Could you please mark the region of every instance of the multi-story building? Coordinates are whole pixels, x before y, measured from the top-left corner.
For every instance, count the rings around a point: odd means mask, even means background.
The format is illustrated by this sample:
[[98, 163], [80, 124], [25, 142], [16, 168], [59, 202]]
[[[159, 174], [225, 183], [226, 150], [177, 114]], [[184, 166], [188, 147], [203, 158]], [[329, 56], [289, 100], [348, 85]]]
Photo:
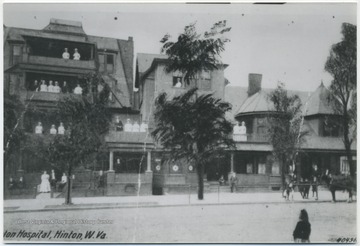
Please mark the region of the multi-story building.
[[[226, 63], [217, 69], [212, 71], [204, 71], [200, 73], [196, 79], [188, 82], [183, 79], [184, 76], [179, 72], [167, 73], [165, 67], [168, 60], [165, 55], [149, 54], [138, 54], [136, 62], [136, 74], [135, 85], [138, 89], [139, 97], [139, 107], [142, 120], [148, 122], [150, 130], [153, 129], [154, 123], [153, 115], [154, 109], [154, 102], [158, 95], [164, 92], [168, 95], [168, 99], [175, 97], [194, 87], [198, 88], [198, 94], [212, 94], [218, 98], [224, 99], [225, 95], [225, 87], [228, 81], [224, 78], [224, 71], [227, 67]], [[193, 163], [188, 163], [183, 161], [169, 162], [164, 152], [159, 148], [153, 151], [152, 158], [153, 181], [154, 193], [161, 194], [164, 192], [181, 192], [188, 191], [189, 187], [197, 188], [197, 179], [195, 169]]]
[[[166, 73], [165, 66], [168, 61], [166, 55], [138, 54], [136, 62], [135, 86], [139, 90], [133, 94], [133, 56], [134, 44], [131, 37], [125, 40], [87, 35], [79, 22], [52, 19], [42, 31], [11, 27], [4, 27], [4, 92], [13, 95], [17, 95], [26, 107], [23, 120], [19, 126], [24, 128], [28, 135], [46, 141], [52, 138], [49, 133], [52, 124], [58, 126], [60, 122], [49, 117], [49, 112], [55, 109], [57, 101], [74, 93], [78, 85], [83, 88], [83, 93], [87, 93], [84, 76], [91, 72], [99, 73], [111, 89], [109, 107], [112, 113], [112, 124], [109, 132], [105, 137], [107, 150], [97, 159], [85, 164], [75, 177], [75, 189], [80, 190], [79, 195], [85, 194], [84, 189], [92, 180], [92, 176], [95, 171], [104, 171], [106, 178], [106, 190], [103, 195], [162, 194], [166, 192], [186, 192], [197, 187], [197, 178], [194, 164], [183, 161], [169, 161], [165, 152], [160, 146], [154, 143], [149, 133], [154, 128], [154, 102], [159, 93], [166, 92], [169, 98], [179, 95], [190, 88], [199, 87], [198, 94], [209, 93], [232, 104], [234, 109], [226, 115], [234, 124], [244, 122], [246, 133], [240, 138], [236, 138], [236, 150], [229, 150], [225, 156], [214, 160], [207, 164], [205, 169], [206, 175], [205, 190], [210, 191], [222, 175], [226, 180], [228, 174], [234, 172], [238, 175], [238, 190], [255, 189], [269, 190], [279, 188], [281, 184], [279, 163], [272, 157], [272, 147], [267, 138], [268, 117], [273, 111], [267, 95], [273, 90], [261, 88], [261, 74], [249, 74], [249, 88], [230, 86], [224, 76], [225, 64], [214, 71], [202, 72], [194, 81], [184, 81], [181, 73]], [[337, 123], [341, 117], [335, 114], [327, 100], [327, 90], [322, 83], [315, 92], [289, 91], [289, 94], [297, 94], [302, 101], [304, 118], [303, 130], [308, 132], [301, 146], [296, 166], [297, 177], [309, 178], [315, 165], [321, 170], [329, 169], [335, 172], [348, 173], [348, 167], [341, 135], [342, 130]], [[22, 153], [9, 165], [13, 168], [8, 175], [26, 175], [27, 184], [39, 183], [40, 171], [53, 169], [52, 165], [43, 161], [30, 153]], [[120, 120], [124, 126], [126, 122], [146, 123], [150, 130], [137, 132], [119, 131], [117, 125]], [[57, 84], [61, 90], [57, 92], [41, 91], [42, 80], [48, 86]], [[42, 122], [44, 134], [34, 134], [37, 123]], [[351, 145], [356, 161], [356, 142]], [[138, 184], [139, 179], [141, 183], [140, 191]]]
[[[124, 123], [129, 119], [133, 122], [140, 121], [138, 111], [133, 109], [133, 70], [134, 44], [132, 36], [126, 40], [94, 36], [86, 34], [80, 22], [55, 19], [51, 19], [49, 24], [41, 30], [36, 30], [13, 27], [4, 27], [4, 93], [11, 95], [17, 95], [26, 107], [23, 119], [20, 126], [24, 128], [28, 136], [42, 139], [46, 143], [50, 136], [49, 132], [52, 125], [59, 126], [60, 122], [49, 117], [49, 112], [55, 109], [57, 101], [72, 94], [76, 94], [76, 87], [81, 87], [83, 93], [89, 93], [84, 76], [90, 73], [100, 73], [104, 81], [111, 89], [109, 104], [114, 124], [117, 119]], [[101, 170], [109, 170], [109, 175], [107, 181], [115, 188], [119, 186], [124, 188], [122, 183], [117, 181], [121, 178], [115, 175], [115, 171], [120, 173], [137, 173], [144, 149], [138, 140], [144, 137], [144, 133], [128, 133], [115, 131], [115, 125], [111, 125], [109, 134], [105, 138], [109, 153], [104, 153], [103, 158], [92, 163], [86, 163], [84, 169]], [[51, 164], [22, 152], [18, 159], [10, 165], [10, 176], [19, 175], [23, 172], [30, 173], [34, 172], [38, 173], [44, 170], [51, 171]], [[43, 134], [34, 134], [37, 123], [42, 122]], [[57, 91], [46, 91], [41, 89], [41, 83], [49, 87], [57, 86]], [[29, 177], [26, 183], [38, 182], [39, 177]], [[81, 177], [87, 175], [79, 175], [76, 181], [82, 182]], [[124, 165], [114, 165], [114, 161], [120, 162]], [[113, 189], [109, 189], [109, 194], [113, 194]], [[130, 184], [132, 179], [127, 177]], [[117, 154], [121, 151], [121, 157]], [[130, 191], [134, 185], [130, 185]], [[149, 143], [147, 148], [152, 145]]]
[[[237, 142], [237, 150], [231, 154], [231, 163], [229, 168], [231, 172], [236, 172], [239, 178], [239, 188], [263, 188], [268, 189], [280, 187], [281, 182], [280, 177], [280, 164], [272, 157], [272, 147], [267, 136], [269, 116], [274, 112], [274, 108], [268, 97], [269, 93], [274, 89], [261, 89], [261, 83], [262, 75], [258, 74], [249, 74], [249, 84], [248, 89], [242, 87], [228, 86], [225, 93], [225, 99], [234, 105], [232, 113], [229, 117], [239, 122], [244, 122], [247, 130], [247, 138]], [[341, 116], [335, 113], [328, 99], [329, 90], [321, 83], [319, 87], [313, 92], [288, 91], [288, 95], [298, 95], [302, 103], [302, 112], [304, 120], [300, 130], [307, 133], [300, 142], [301, 145], [296, 163], [289, 171], [295, 171], [298, 178], [308, 179], [309, 181], [315, 166], [321, 173], [327, 169], [335, 173], [339, 173], [348, 174], [349, 168], [342, 139]], [[353, 142], [351, 146], [353, 153], [353, 159], [356, 163], [356, 142]]]

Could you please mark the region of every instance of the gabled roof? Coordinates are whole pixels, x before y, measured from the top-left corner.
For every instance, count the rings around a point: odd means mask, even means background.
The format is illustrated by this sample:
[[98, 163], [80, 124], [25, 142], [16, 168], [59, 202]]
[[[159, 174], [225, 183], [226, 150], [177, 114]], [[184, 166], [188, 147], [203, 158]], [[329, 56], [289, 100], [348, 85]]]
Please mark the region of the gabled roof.
[[96, 43], [97, 45], [97, 49], [103, 50], [107, 49], [108, 50], [118, 51], [119, 49], [117, 41], [117, 39], [113, 38], [103, 37], [91, 36], [89, 34], [88, 38], [88, 41], [92, 43]]
[[138, 71], [140, 74], [141, 75], [148, 70], [151, 66], [155, 58], [162, 59], [167, 59], [167, 57], [166, 55], [158, 54], [154, 54], [138, 53], [137, 56], [137, 61]]
[[81, 36], [86, 36], [86, 34], [83, 29], [82, 27], [82, 23], [77, 21], [75, 21], [56, 19], [52, 18], [50, 21], [50, 24], [43, 29], [44, 33], [45, 32], [64, 33], [69, 34]]
[[325, 87], [323, 83], [321, 81], [321, 84], [311, 95], [307, 104], [307, 110], [306, 108], [305, 116], [307, 116], [319, 114], [334, 114], [334, 111], [328, 100], [329, 92], [329, 90]]

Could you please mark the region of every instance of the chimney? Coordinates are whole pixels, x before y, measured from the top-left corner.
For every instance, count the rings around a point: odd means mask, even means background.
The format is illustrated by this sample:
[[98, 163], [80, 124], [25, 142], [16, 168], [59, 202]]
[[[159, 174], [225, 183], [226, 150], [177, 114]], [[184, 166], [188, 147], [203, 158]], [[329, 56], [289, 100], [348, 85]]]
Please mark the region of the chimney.
[[262, 74], [251, 74], [253, 73], [249, 74], [249, 79], [248, 92], [247, 92], [249, 97], [261, 90], [261, 86]]

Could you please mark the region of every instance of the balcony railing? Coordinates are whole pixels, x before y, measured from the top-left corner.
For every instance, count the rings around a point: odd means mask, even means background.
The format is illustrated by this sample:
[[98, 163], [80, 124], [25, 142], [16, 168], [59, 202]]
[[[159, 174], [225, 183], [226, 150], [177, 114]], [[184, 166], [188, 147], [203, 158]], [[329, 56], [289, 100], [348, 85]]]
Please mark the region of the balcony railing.
[[96, 68], [94, 60], [87, 61], [81, 60], [75, 60], [59, 58], [47, 57], [29, 55], [28, 58], [28, 63], [34, 64], [45, 65], [55, 66], [68, 67], [80, 68], [82, 69], [93, 70]]
[[137, 143], [153, 143], [152, 138], [150, 134], [146, 132], [134, 132], [116, 131], [110, 130], [108, 134], [105, 137], [105, 141], [108, 142], [118, 142]]
[[234, 141], [237, 142], [246, 142], [257, 143], [255, 142], [261, 143], [265, 143], [269, 142], [269, 138], [267, 135], [263, 134], [256, 134], [252, 133], [254, 134], [233, 134], [232, 136]]
[[26, 94], [26, 100], [37, 101], [42, 101], [55, 102], [67, 97], [74, 97], [81, 98], [81, 95], [77, 95], [72, 93], [65, 93], [67, 94], [61, 93], [43, 92], [27, 91]]

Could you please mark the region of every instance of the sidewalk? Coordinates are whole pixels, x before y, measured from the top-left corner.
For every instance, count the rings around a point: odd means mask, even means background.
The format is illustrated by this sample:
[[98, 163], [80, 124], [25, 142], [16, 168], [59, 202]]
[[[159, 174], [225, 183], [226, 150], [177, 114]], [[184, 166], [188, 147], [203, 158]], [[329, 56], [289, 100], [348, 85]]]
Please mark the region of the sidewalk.
[[[331, 192], [324, 190], [319, 192], [319, 198], [317, 201], [312, 197], [312, 193], [309, 194], [309, 199], [303, 199], [298, 191], [294, 193], [294, 201], [286, 201], [282, 196], [281, 192], [257, 193], [204, 193], [204, 200], [197, 200], [197, 194], [162, 195], [164, 196], [131, 196], [109, 197], [78, 197], [72, 198], [73, 205], [63, 205], [65, 198], [30, 199], [8, 200], [4, 200], [4, 213], [25, 212], [45, 211], [64, 210], [96, 209], [115, 208], [159, 207], [164, 206], [186, 206], [219, 205], [244, 204], [259, 204], [282, 203], [292, 203], [331, 202]], [[345, 202], [348, 198], [348, 192], [336, 192], [336, 198], [338, 202]]]

